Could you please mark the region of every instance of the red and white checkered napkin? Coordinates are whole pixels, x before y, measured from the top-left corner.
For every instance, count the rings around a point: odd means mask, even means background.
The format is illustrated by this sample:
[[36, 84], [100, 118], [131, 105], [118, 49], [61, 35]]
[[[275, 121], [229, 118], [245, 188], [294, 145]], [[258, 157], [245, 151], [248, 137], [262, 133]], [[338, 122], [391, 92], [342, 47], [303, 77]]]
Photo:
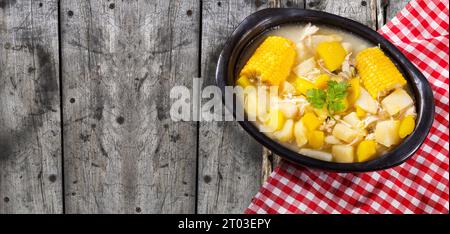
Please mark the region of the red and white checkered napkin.
[[448, 0], [413, 0], [390, 22], [378, 31], [400, 48], [405, 55], [418, 67], [429, 81], [433, 89], [436, 107], [435, 121], [427, 138], [419, 151], [406, 162], [394, 168], [376, 172], [357, 174], [332, 173], [312, 170], [283, 161], [281, 165], [274, 170], [269, 179], [252, 201], [245, 213], [449, 213], [449, 66], [449, 11]]

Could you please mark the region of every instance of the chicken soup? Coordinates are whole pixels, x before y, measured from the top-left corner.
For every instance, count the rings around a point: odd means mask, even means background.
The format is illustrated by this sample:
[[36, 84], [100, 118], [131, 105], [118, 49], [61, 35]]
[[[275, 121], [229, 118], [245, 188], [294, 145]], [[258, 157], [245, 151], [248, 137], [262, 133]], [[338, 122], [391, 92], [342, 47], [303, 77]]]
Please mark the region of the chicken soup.
[[248, 49], [249, 53], [243, 56], [238, 72], [236, 83], [247, 91], [242, 100], [248, 117], [267, 135], [285, 146], [303, 155], [326, 161], [342, 163], [364, 162], [380, 156], [396, 147], [414, 130], [416, 114], [414, 101], [407, 88], [407, 81], [391, 60], [380, 48], [350, 33], [326, 27], [308, 24], [306, 25], [288, 25], [275, 28], [254, 41]]

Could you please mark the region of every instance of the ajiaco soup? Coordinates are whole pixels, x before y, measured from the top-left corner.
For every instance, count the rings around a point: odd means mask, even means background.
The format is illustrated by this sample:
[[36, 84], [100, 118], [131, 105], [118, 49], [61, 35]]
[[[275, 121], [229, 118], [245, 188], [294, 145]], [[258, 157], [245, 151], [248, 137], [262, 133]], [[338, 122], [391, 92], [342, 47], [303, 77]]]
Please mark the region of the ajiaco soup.
[[[395, 65], [378, 46], [373, 45], [350, 33], [325, 27], [309, 25], [286, 25], [274, 29], [253, 42], [254, 47], [248, 48], [249, 54], [242, 57], [242, 63], [239, 67], [236, 83], [247, 91], [242, 99], [247, 116], [268, 136], [300, 154], [321, 160], [342, 163], [364, 162], [380, 156], [396, 147], [414, 130], [416, 114], [414, 101], [407, 88], [407, 82]], [[276, 92], [271, 92], [275, 86]]]

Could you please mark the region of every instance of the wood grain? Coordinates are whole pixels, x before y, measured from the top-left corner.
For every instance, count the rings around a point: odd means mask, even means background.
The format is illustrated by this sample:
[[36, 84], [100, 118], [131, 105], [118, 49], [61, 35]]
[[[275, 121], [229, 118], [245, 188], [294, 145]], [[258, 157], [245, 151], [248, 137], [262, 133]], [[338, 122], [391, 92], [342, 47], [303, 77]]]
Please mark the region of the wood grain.
[[345, 17], [352, 19], [368, 26], [374, 29], [376, 28], [377, 16], [377, 7], [376, 0], [320, 0], [306, 0], [306, 8], [309, 9], [324, 11]]
[[[262, 147], [241, 128], [237, 122], [201, 122], [199, 130], [199, 152], [198, 193], [198, 213], [241, 213], [258, 190], [260, 186]], [[245, 17], [258, 9], [267, 7], [267, 3], [260, 1], [247, 1], [233, 0], [227, 1], [207, 0], [202, 3], [202, 33], [201, 74], [204, 80], [204, 86], [215, 84], [214, 78], [217, 60], [221, 50], [228, 37], [234, 29]]]
[[58, 40], [58, 22], [57, 1], [48, 0], [44, 1], [20, 0], [16, 1], [0, 1], [0, 8], [0, 213], [63, 213], [62, 193], [60, 109]]
[[[204, 122], [200, 123], [199, 150], [198, 213], [241, 213], [248, 205], [261, 186], [262, 179], [267, 175], [267, 166], [271, 163], [263, 157], [262, 147], [235, 122]], [[238, 24], [248, 15], [260, 9], [271, 7], [303, 5], [303, 1], [226, 1], [209, 0], [203, 1], [202, 14], [202, 39], [201, 70], [205, 85], [213, 85], [216, 63], [221, 50], [227, 38]]]
[[215, 84], [214, 75], [217, 58], [227, 38], [240, 21], [254, 11], [269, 7], [298, 7], [326, 11], [356, 20], [376, 29], [394, 17], [406, 4], [408, 0], [253, 0], [218, 0], [124, 1], [102, 0], [97, 1], [67, 0], [0, 0], [0, 213], [195, 213], [242, 213], [276, 165], [278, 158], [251, 138], [236, 122], [173, 122], [168, 114], [172, 101], [168, 95], [172, 86], [183, 85], [192, 89], [192, 78], [202, 75], [204, 87]]
[[195, 122], [173, 122], [169, 114], [171, 100], [169, 94], [172, 87], [178, 85], [192, 86], [192, 77], [197, 77], [199, 18], [199, 2], [194, 0], [150, 1], [72, 1], [66, 0], [61, 2], [63, 103], [64, 109], [65, 195], [67, 213], [193, 213], [195, 208], [195, 191], [197, 127]]
[[409, 1], [410, 0], [383, 0], [386, 1], [386, 5], [384, 5], [384, 9], [382, 9], [385, 13], [385, 22], [383, 23], [386, 23], [396, 16], [396, 14], [400, 11], [406, 6]]

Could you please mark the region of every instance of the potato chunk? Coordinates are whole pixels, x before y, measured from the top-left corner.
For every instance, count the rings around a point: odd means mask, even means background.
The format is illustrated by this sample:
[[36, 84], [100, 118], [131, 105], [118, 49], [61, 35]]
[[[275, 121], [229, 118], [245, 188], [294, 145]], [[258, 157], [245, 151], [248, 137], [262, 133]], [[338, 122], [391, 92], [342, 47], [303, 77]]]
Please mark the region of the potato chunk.
[[352, 127], [357, 128], [361, 125], [361, 122], [356, 113], [357, 112], [352, 112], [348, 114], [349, 115], [344, 116], [343, 120], [352, 126]]
[[332, 41], [334, 42], [322, 42], [318, 44], [316, 49], [317, 53], [321, 59], [323, 59], [325, 66], [328, 70], [332, 72], [341, 67], [347, 53], [346, 52], [341, 43], [336, 41]]
[[356, 100], [355, 105], [359, 106], [363, 110], [372, 114], [376, 114], [378, 109], [378, 104], [376, 100], [374, 100], [366, 90], [362, 88], [360, 88], [360, 94], [358, 99]]
[[331, 161], [332, 159], [332, 154], [318, 150], [309, 149], [305, 148], [301, 149], [299, 151], [300, 154], [313, 158], [324, 161]]
[[308, 142], [307, 135], [307, 130], [304, 126], [302, 122], [303, 121], [298, 121], [295, 123], [294, 130], [294, 134], [296, 142], [298, 147], [302, 147], [303, 146]]
[[284, 101], [279, 103], [279, 108], [283, 114], [286, 118], [290, 118], [291, 119], [296, 117], [298, 113], [298, 107], [295, 103], [287, 101]]
[[285, 118], [281, 111], [278, 109], [272, 109], [271, 111], [270, 109], [269, 118], [267, 124], [266, 124], [269, 130], [272, 131], [277, 131], [281, 129], [284, 125], [285, 121]]
[[366, 112], [361, 108], [359, 106], [355, 106], [357, 116], [360, 118], [362, 118], [366, 116]]
[[391, 116], [396, 114], [414, 103], [412, 99], [406, 91], [402, 89], [397, 89], [389, 95], [383, 99], [381, 103], [383, 107]]
[[398, 132], [400, 124], [400, 121], [396, 120], [384, 120], [386, 121], [381, 121], [376, 124], [374, 135], [375, 133], [375, 139], [378, 143], [383, 145], [387, 147], [398, 144], [400, 142], [400, 138]]
[[325, 74], [322, 74], [315, 78], [315, 79], [314, 83], [315, 87], [319, 89], [323, 89], [327, 87], [328, 82], [330, 79], [329, 75]]
[[358, 134], [358, 132], [349, 127], [344, 124], [340, 123], [336, 124], [333, 130], [332, 134], [337, 138], [348, 143], [352, 142]]
[[409, 135], [414, 131], [415, 125], [415, 121], [413, 116], [410, 115], [403, 118], [400, 124], [399, 131], [399, 137], [403, 139], [404, 138]]
[[373, 157], [376, 153], [376, 142], [372, 140], [363, 140], [365, 141], [360, 142], [357, 149], [357, 162], [364, 162], [369, 160], [373, 158]]
[[316, 50], [317, 46], [321, 43], [326, 42], [340, 42], [343, 40], [342, 36], [336, 34], [333, 34], [329, 35], [315, 35], [311, 36], [311, 45], [310, 49], [312, 50]]
[[293, 135], [294, 122], [292, 119], [288, 119], [284, 124], [284, 125], [281, 130], [275, 132], [274, 135], [279, 141], [284, 142], [289, 142], [293, 140], [294, 134]]
[[293, 69], [295, 74], [296, 74], [299, 76], [305, 76], [315, 68], [317, 67], [316, 61], [315, 61], [314, 57], [312, 57], [302, 62]]
[[341, 163], [352, 163], [354, 160], [354, 150], [352, 146], [348, 145], [333, 145], [332, 148], [332, 153], [334, 161]]
[[348, 100], [351, 105], [355, 103], [358, 99], [360, 95], [360, 82], [358, 77], [356, 77], [349, 80], [349, 82], [350, 86], [348, 90]]
[[312, 131], [318, 128], [322, 122], [320, 120], [314, 113], [310, 112], [308, 112], [301, 118], [301, 122], [302, 121], [304, 126], [310, 131]]
[[249, 89], [249, 90], [246, 94], [245, 102], [244, 107], [246, 111], [247, 115], [249, 119], [250, 120], [254, 121], [258, 115], [258, 95], [256, 89]]
[[307, 91], [307, 90], [315, 88], [314, 84], [310, 81], [303, 78], [298, 77], [294, 77], [293, 79], [292, 77], [292, 84], [295, 88], [297, 92], [297, 93], [301, 94], [306, 95]]
[[330, 136], [326, 136], [324, 140], [326, 143], [331, 145], [342, 144], [342, 142], [334, 136], [332, 135], [328, 135]]
[[314, 149], [318, 149], [322, 148], [322, 147], [324, 143], [324, 132], [322, 131], [315, 130], [311, 132], [310, 132], [307, 134], [308, 138], [309, 146]]
[[266, 90], [260, 87], [257, 88], [249, 87], [244, 90], [244, 95], [241, 96], [246, 98], [245, 99], [244, 107], [247, 114], [248, 119], [254, 122], [257, 118], [262, 122], [266, 122], [268, 118], [269, 114], [269, 106], [270, 102], [269, 99], [269, 95]]

